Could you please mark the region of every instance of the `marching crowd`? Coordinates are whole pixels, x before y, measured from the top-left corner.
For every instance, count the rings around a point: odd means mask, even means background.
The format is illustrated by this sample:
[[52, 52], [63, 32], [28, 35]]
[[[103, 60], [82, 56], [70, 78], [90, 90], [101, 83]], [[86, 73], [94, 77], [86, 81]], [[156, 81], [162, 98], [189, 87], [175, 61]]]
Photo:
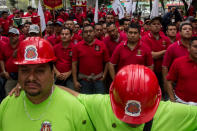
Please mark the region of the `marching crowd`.
[[[195, 11], [193, 16], [185, 17], [178, 8], [173, 7], [163, 16], [141, 19], [140, 13], [134, 13], [133, 16], [125, 14], [125, 18], [119, 20], [117, 15], [111, 10], [102, 5], [98, 14], [99, 18], [98, 23], [94, 23], [94, 9], [88, 8], [86, 13], [79, 8], [74, 11], [73, 9], [54, 11], [49, 11], [43, 7], [46, 25], [45, 31], [41, 32], [40, 21], [36, 10], [29, 6], [26, 14], [21, 10], [14, 8], [13, 14], [9, 15], [7, 11], [3, 11], [0, 20], [0, 102], [4, 99], [2, 106], [0, 106], [0, 129], [5, 131], [14, 130], [9, 124], [15, 125], [26, 121], [28, 124], [16, 129], [21, 130], [27, 129], [32, 127], [31, 131], [37, 129], [38, 125], [32, 122], [43, 120], [42, 117], [50, 121], [41, 123], [41, 130], [54, 128], [56, 130], [73, 130], [91, 130], [95, 129], [100, 131], [119, 130], [128, 130], [132, 127], [133, 130], [166, 130], [174, 131], [178, 129], [185, 131], [190, 130], [192, 131], [197, 130], [197, 88], [196, 84], [197, 78], [197, 18]], [[12, 91], [17, 92], [22, 87], [23, 90], [17, 100], [13, 97], [4, 98]], [[50, 87], [39, 94], [35, 93], [38, 87]], [[24, 109], [19, 111], [12, 109], [20, 106], [20, 102], [24, 103]], [[5, 124], [6, 119], [11, 118], [14, 114], [14, 120], [9, 123]], [[109, 94], [110, 95], [84, 95], [87, 94]], [[23, 113], [22, 117], [17, 122], [18, 115]], [[21, 20], [26, 17], [31, 17], [30, 21], [26, 19]], [[161, 103], [160, 100], [165, 101], [169, 100], [171, 101]], [[51, 118], [58, 121], [54, 123]], [[62, 101], [69, 103], [64, 105]], [[45, 113], [48, 109], [51, 113]], [[28, 121], [32, 121], [29, 126]], [[173, 103], [182, 103], [177, 105]], [[39, 111], [40, 115], [36, 115]]]

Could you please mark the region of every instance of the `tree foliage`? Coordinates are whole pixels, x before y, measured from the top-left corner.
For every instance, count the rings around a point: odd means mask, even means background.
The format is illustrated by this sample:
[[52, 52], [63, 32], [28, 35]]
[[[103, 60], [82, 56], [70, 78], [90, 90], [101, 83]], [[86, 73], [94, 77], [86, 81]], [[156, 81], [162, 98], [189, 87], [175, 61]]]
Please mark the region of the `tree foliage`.
[[10, 4], [10, 5], [14, 7], [16, 5], [17, 1], [15, 0], [9, 0]]

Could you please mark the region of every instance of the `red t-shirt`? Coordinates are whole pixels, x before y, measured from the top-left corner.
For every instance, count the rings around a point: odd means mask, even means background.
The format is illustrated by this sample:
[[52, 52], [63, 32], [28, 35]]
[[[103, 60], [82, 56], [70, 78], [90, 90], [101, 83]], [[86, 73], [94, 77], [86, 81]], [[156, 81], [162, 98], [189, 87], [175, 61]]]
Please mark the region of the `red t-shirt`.
[[61, 42], [61, 36], [57, 36], [54, 34], [51, 36], [47, 37], [47, 39], [53, 46]]
[[2, 54], [1, 61], [2, 59], [5, 63], [5, 67], [6, 71], [10, 73], [13, 72], [18, 72], [18, 66], [14, 64], [15, 57], [14, 59], [13, 54], [17, 48], [16, 46], [16, 48], [12, 48], [10, 44], [11, 43], [6, 43], [2, 45], [1, 48], [1, 56]]
[[5, 36], [0, 36], [0, 41], [2, 41], [6, 43], [9, 43], [9, 38]]
[[126, 41], [117, 46], [112, 55], [110, 62], [113, 64], [117, 65], [117, 70], [119, 70], [123, 67], [130, 64], [138, 64], [147, 66], [151, 66], [153, 63], [153, 61], [152, 56], [150, 51], [146, 46], [141, 43], [138, 43], [134, 49], [132, 51], [127, 45], [127, 41]]
[[176, 95], [181, 99], [187, 102], [191, 101], [196, 102], [197, 102], [197, 90], [196, 86], [197, 78], [197, 63], [196, 63], [189, 58], [189, 56], [182, 56], [184, 57], [177, 58], [173, 63], [167, 76], [167, 80], [169, 80], [175, 82], [176, 82], [176, 87], [174, 88], [175, 92]]
[[163, 62], [162, 66], [169, 68], [170, 68], [171, 65], [175, 59], [180, 57], [185, 56], [189, 54], [187, 47], [184, 46], [180, 40], [170, 45], [167, 50], [164, 56]]
[[76, 18], [78, 23], [81, 25], [83, 21], [83, 17], [84, 19], [83, 14], [79, 13], [80, 14], [76, 13], [75, 14], [75, 18]]
[[110, 36], [108, 36], [105, 38], [104, 38], [103, 42], [105, 43], [109, 53], [110, 57], [112, 56], [113, 52], [117, 46], [118, 45], [123, 42], [126, 41], [127, 41], [127, 36], [124, 35], [126, 34], [120, 33], [120, 36], [117, 42], [112, 40], [111, 40]]
[[[168, 42], [170, 41], [168, 41], [166, 36], [162, 35], [161, 34], [159, 40], [156, 40], [152, 34], [153, 33], [149, 33], [143, 37], [141, 38], [143, 39], [141, 39], [143, 43], [149, 47], [151, 51], [156, 52], [163, 51], [161, 50], [166, 50], [171, 43]], [[163, 58], [158, 58], [160, 59], [154, 59], [154, 70], [156, 73], [160, 73], [162, 70], [162, 64]]]
[[75, 32], [71, 39], [71, 42], [75, 44], [75, 45], [79, 42], [83, 40], [83, 38], [79, 35], [76, 33]]
[[68, 17], [69, 19], [69, 14], [68, 13], [64, 13], [64, 14], [58, 16], [57, 19], [60, 18], [64, 20], [64, 22], [67, 21]]
[[73, 62], [77, 61], [79, 65], [79, 72], [86, 75], [91, 75], [93, 72], [95, 75], [100, 73], [103, 72], [104, 68], [103, 70], [104, 65], [103, 64], [109, 61], [109, 57], [107, 49], [104, 43], [103, 42], [96, 39], [95, 38], [95, 42], [91, 45], [87, 45], [85, 41], [84, 40], [80, 42], [75, 46], [73, 48], [73, 53], [72, 60]]
[[62, 42], [54, 46], [54, 51], [57, 58], [56, 63], [56, 65], [55, 65], [58, 71], [61, 73], [67, 72], [71, 70], [72, 66], [72, 49], [74, 45], [72, 44], [74, 43], [70, 43], [67, 48], [64, 48], [62, 44]]
[[4, 35], [8, 35], [9, 28], [12, 24], [12, 20], [8, 18], [6, 19], [0, 18], [0, 24], [3, 30], [2, 34]]
[[31, 20], [33, 24], [40, 24], [40, 18], [37, 13], [33, 12], [32, 14], [28, 13], [25, 14], [24, 17], [31, 17]]
[[46, 24], [48, 21], [52, 20], [52, 16], [50, 12], [49, 11], [45, 11], [44, 13], [45, 19]]

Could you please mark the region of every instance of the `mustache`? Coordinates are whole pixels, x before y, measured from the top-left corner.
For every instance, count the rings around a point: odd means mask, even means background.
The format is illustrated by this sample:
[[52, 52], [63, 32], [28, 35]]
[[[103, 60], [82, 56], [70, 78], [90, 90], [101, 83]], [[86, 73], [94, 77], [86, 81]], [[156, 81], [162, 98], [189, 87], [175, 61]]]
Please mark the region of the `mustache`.
[[30, 80], [24, 82], [25, 87], [26, 86], [28, 86], [28, 84], [32, 84], [32, 83], [38, 86], [41, 86], [38, 82], [34, 80], [32, 81], [28, 81]]

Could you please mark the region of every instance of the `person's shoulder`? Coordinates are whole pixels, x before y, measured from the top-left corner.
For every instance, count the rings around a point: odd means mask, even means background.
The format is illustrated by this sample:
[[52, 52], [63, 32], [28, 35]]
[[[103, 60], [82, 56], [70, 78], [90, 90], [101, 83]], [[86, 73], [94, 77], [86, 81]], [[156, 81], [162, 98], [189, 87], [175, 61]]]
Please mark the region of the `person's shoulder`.
[[174, 62], [174, 63], [178, 63], [182, 64], [183, 62], [187, 62], [189, 60], [189, 56], [182, 56], [180, 57], [175, 59]]

